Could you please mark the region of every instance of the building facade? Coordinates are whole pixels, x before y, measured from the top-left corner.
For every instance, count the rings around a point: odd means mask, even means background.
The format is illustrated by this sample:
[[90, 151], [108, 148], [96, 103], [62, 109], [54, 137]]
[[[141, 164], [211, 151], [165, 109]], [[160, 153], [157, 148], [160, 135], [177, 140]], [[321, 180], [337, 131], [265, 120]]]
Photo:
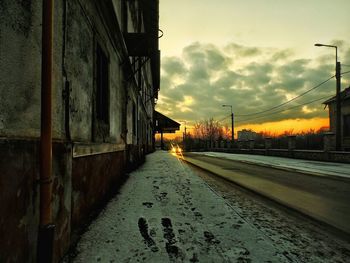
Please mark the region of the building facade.
[[[350, 149], [350, 87], [349, 87], [345, 89], [340, 93], [341, 103], [341, 148], [344, 150], [349, 151]], [[335, 134], [336, 132], [336, 97], [333, 97], [323, 103], [324, 104], [329, 108], [330, 131]], [[333, 149], [336, 146], [334, 145]]]
[[[58, 261], [67, 250], [71, 241], [73, 232], [78, 229], [91, 212], [107, 199], [116, 190], [125, 170], [135, 166], [154, 148], [153, 114], [160, 83], [160, 53], [158, 43], [159, 19], [158, 0], [107, 0], [103, 1], [83, 0], [56, 0], [53, 7], [52, 90], [52, 182], [52, 222], [55, 226], [53, 250], [54, 261]], [[0, 262], [33, 262], [37, 260], [40, 207], [40, 147], [42, 111], [42, 69], [47, 66], [41, 60], [43, 52], [42, 37], [43, 33], [43, 0], [19, 1], [1, 0], [0, 5], [0, 143], [0, 200], [3, 208], [0, 217]]]

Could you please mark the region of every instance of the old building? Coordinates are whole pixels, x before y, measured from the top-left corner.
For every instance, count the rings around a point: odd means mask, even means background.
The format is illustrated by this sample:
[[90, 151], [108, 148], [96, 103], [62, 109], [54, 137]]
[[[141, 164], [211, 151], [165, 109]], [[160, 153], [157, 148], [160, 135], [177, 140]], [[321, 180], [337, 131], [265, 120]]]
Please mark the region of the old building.
[[[350, 87], [348, 87], [340, 93], [341, 103], [341, 148], [344, 150], [350, 150]], [[329, 111], [330, 131], [334, 133], [336, 133], [336, 98], [335, 96], [322, 103], [329, 107]]]
[[41, 185], [52, 185], [52, 195], [49, 199], [54, 229], [53, 255], [56, 262], [67, 251], [74, 231], [81, 225], [91, 212], [115, 191], [125, 169], [137, 164], [153, 147], [153, 119], [155, 103], [158, 95], [160, 78], [160, 54], [158, 44], [158, 0], [62, 0], [54, 1], [53, 11], [52, 84], [52, 115], [52, 176], [47, 181], [40, 179], [40, 163], [44, 162], [40, 144], [45, 113], [41, 108], [45, 96], [41, 99], [45, 86], [41, 76], [49, 66], [42, 58], [47, 52], [46, 45], [41, 42], [45, 35], [42, 25], [48, 25], [42, 18], [46, 11], [41, 0], [23, 1], [1, 0], [0, 5], [0, 149], [0, 202], [2, 206], [0, 218], [0, 262], [33, 262], [37, 259], [39, 228], [41, 217], [40, 199]]

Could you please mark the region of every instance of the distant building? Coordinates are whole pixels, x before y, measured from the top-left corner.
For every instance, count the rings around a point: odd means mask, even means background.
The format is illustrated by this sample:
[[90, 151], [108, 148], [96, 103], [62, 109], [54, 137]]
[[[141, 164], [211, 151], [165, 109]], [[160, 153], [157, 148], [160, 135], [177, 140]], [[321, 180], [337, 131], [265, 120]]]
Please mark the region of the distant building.
[[[0, 262], [36, 262], [39, 231], [39, 220], [43, 209], [40, 203], [42, 195], [40, 190], [43, 185], [52, 185], [52, 197], [45, 199], [52, 207], [52, 222], [55, 226], [53, 250], [54, 262], [58, 262], [69, 247], [73, 234], [97, 207], [116, 191], [126, 170], [140, 163], [148, 153], [154, 149], [154, 109], [160, 86], [159, 15], [159, 0], [71, 0], [53, 1], [53, 27], [42, 19], [43, 3], [51, 2], [38, 0], [24, 1], [0, 0], [0, 179], [0, 201], [1, 205], [0, 224]], [[39, 180], [41, 160], [47, 159], [40, 156], [41, 119], [47, 117], [41, 109], [41, 94], [49, 85], [42, 85], [42, 69], [48, 68], [41, 58], [47, 45], [42, 45], [42, 28], [52, 29], [53, 40], [52, 57], [53, 61], [52, 76], [52, 129], [53, 146], [52, 157], [52, 176], [45, 180]]]
[[[341, 142], [342, 148], [346, 150], [350, 149], [350, 87], [348, 87], [340, 93], [341, 101]], [[335, 135], [336, 131], [336, 98], [335, 96], [322, 103], [328, 106], [329, 111], [330, 131], [334, 133]]]
[[241, 141], [246, 141], [256, 139], [258, 136], [259, 135], [255, 132], [249, 129], [244, 129], [240, 131], [238, 131], [238, 140]]

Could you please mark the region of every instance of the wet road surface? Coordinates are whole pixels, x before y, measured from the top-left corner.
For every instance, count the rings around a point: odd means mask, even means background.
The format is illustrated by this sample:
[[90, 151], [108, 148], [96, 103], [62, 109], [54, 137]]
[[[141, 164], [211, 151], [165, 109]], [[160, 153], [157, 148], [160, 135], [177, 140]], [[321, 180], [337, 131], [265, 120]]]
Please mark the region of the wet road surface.
[[333, 177], [322, 177], [303, 174], [298, 172], [288, 171], [239, 162], [230, 160], [196, 154], [186, 153], [184, 159], [202, 168], [219, 175], [240, 185], [272, 199], [282, 204], [297, 210], [316, 219], [331, 225], [347, 233], [350, 233], [350, 180], [341, 178], [337, 179]]

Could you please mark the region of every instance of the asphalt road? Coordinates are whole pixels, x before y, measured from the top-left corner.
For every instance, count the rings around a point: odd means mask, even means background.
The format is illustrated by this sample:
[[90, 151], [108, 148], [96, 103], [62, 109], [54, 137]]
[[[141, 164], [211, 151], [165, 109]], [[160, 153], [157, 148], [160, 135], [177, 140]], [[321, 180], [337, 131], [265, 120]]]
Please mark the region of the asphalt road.
[[185, 153], [184, 160], [210, 172], [218, 175], [241, 186], [265, 196], [277, 202], [334, 227], [350, 235], [350, 180], [315, 176], [304, 174], [297, 172], [283, 170], [229, 160], [195, 154]]

